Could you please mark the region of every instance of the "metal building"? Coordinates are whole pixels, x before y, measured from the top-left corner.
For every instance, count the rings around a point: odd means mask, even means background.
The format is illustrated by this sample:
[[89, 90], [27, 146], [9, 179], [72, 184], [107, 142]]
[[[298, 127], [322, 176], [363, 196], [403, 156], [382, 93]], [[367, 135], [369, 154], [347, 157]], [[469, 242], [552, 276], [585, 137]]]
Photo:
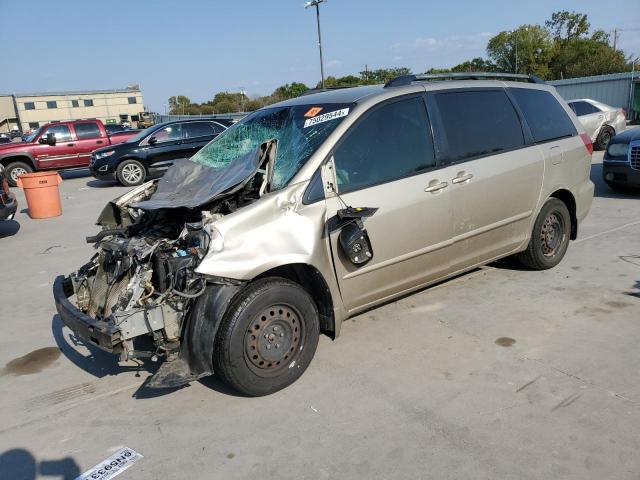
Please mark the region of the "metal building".
[[582, 98], [590, 98], [615, 107], [624, 108], [628, 113], [629, 119], [637, 119], [640, 114], [640, 72], [626, 72], [622, 73], [548, 81], [547, 83], [556, 87], [559, 94], [566, 100]]

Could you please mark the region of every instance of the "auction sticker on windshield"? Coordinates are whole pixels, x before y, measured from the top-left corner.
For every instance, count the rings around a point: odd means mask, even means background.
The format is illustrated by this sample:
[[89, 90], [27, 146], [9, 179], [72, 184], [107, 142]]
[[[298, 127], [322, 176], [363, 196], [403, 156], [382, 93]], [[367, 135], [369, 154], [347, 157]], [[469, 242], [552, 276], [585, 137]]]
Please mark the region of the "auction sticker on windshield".
[[107, 480], [115, 477], [131, 466], [143, 457], [141, 454], [129, 448], [124, 447], [108, 458], [76, 478], [75, 480]]
[[343, 109], [337, 110], [330, 112], [305, 120], [304, 124], [304, 128], [305, 128], [321, 123], [329, 121], [334, 119], [343, 117], [348, 115], [349, 111], [349, 108], [345, 108]]

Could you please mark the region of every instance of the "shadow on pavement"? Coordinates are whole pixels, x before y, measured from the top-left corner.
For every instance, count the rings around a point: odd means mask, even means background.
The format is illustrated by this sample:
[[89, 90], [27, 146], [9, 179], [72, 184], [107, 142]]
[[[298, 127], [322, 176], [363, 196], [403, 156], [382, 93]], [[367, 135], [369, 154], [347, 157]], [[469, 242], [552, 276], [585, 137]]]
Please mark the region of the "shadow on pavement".
[[39, 476], [60, 478], [66, 480], [72, 480], [81, 474], [79, 467], [75, 460], [69, 457], [59, 460], [44, 460], [37, 462], [33, 455], [25, 449], [15, 448], [0, 454], [0, 473], [3, 478], [14, 480], [34, 480]]
[[79, 169], [66, 170], [62, 170], [58, 172], [63, 180], [67, 180], [84, 177], [91, 176], [90, 170], [87, 168], [77, 168]]
[[16, 234], [20, 229], [20, 225], [17, 221], [13, 220], [2, 220], [0, 223], [0, 238], [10, 237]]
[[105, 180], [94, 179], [92, 180], [87, 181], [86, 185], [87, 187], [96, 188], [102, 188], [115, 187], [119, 186], [118, 182]]
[[[74, 364], [97, 378], [101, 378], [105, 376], [134, 371], [140, 376], [140, 372], [155, 373], [159, 366], [158, 362], [142, 361], [137, 365], [123, 366], [118, 363], [118, 356], [103, 351], [92, 345], [85, 343], [80, 339], [71, 334], [70, 338], [73, 344], [69, 343], [63, 332], [63, 324], [58, 314], [52, 317], [52, 333], [56, 343], [61, 352]], [[76, 346], [83, 346], [89, 350], [89, 355], [84, 355], [75, 349]]]

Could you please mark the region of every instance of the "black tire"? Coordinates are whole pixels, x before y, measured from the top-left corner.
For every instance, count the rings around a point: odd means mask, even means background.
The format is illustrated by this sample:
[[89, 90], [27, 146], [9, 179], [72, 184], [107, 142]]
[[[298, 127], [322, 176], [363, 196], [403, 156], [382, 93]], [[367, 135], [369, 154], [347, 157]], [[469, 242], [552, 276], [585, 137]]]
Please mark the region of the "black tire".
[[308, 367], [315, 353], [319, 337], [319, 320], [316, 306], [309, 294], [296, 283], [277, 277], [269, 277], [252, 282], [232, 301], [221, 323], [216, 336], [213, 355], [214, 373], [237, 391], [250, 396], [261, 396], [271, 394], [288, 386], [298, 379]]
[[543, 270], [555, 267], [563, 258], [568, 247], [571, 231], [571, 217], [568, 209], [564, 202], [555, 198], [550, 198], [544, 205], [536, 219], [530, 240], [526, 250], [518, 254], [518, 260], [526, 267], [537, 270]]
[[608, 144], [611, 139], [616, 133], [609, 127], [605, 127], [601, 129], [601, 130], [596, 139], [595, 146], [596, 150], [605, 150]]
[[147, 174], [146, 169], [142, 163], [133, 159], [126, 159], [119, 164], [116, 171], [116, 178], [121, 185], [129, 187], [140, 185], [145, 181]]
[[25, 162], [20, 161], [16, 161], [8, 164], [5, 168], [5, 173], [8, 182], [11, 187], [17, 187], [17, 180], [18, 176], [27, 173], [33, 173], [33, 167]]

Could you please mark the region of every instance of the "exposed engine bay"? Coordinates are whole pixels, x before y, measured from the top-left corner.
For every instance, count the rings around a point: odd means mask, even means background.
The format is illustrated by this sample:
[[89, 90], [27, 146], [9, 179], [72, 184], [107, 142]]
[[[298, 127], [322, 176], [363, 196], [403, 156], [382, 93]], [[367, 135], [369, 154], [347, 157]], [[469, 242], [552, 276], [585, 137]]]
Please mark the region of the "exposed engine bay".
[[[178, 355], [187, 317], [193, 303], [206, 289], [208, 282], [215, 281], [194, 271], [210, 249], [221, 248], [214, 224], [218, 219], [256, 201], [268, 191], [275, 154], [276, 140], [264, 143], [248, 154], [237, 159], [238, 167], [221, 171], [188, 163], [174, 166], [165, 178], [144, 184], [107, 205], [98, 221], [104, 230], [86, 240], [98, 250], [91, 260], [69, 276], [78, 309], [101, 325], [107, 325], [118, 334], [114, 351], [119, 352], [121, 361], [144, 357], [175, 359]], [[154, 346], [139, 350], [133, 339], [149, 335]]]

